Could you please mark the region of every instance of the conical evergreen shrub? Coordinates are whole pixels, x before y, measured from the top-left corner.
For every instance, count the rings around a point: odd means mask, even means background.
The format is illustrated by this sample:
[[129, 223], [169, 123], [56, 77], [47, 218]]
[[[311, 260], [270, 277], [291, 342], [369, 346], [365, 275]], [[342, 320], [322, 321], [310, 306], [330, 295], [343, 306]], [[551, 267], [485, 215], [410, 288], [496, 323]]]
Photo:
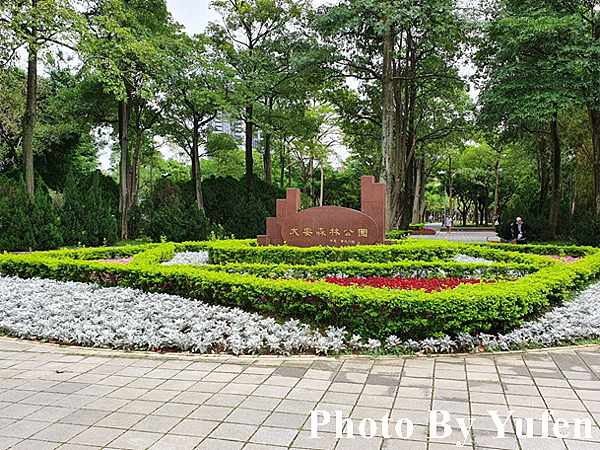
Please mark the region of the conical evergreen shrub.
[[72, 173], [68, 175], [63, 196], [63, 205], [60, 217], [65, 241], [69, 245], [100, 246], [104, 244], [114, 244], [118, 237], [118, 224], [111, 204], [110, 193], [105, 192], [100, 186], [102, 174], [96, 171], [78, 180]]
[[35, 203], [31, 204], [22, 176], [14, 173], [10, 176], [0, 175], [0, 251], [20, 251], [58, 249], [63, 243], [60, 220], [53, 206], [47, 188], [39, 177], [36, 177]]

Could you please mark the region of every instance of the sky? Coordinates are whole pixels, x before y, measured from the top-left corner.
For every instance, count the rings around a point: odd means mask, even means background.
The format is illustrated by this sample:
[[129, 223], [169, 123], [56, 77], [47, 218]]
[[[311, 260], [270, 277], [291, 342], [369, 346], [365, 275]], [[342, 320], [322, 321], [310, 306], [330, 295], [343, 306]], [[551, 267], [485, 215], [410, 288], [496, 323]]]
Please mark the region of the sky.
[[176, 21], [185, 26], [185, 31], [191, 35], [204, 31], [206, 24], [210, 21], [217, 21], [219, 17], [214, 10], [209, 9], [210, 0], [167, 0], [167, 7]]
[[[176, 21], [185, 26], [185, 31], [191, 35], [204, 31], [206, 24], [210, 21], [218, 21], [219, 17], [214, 10], [208, 8], [212, 0], [167, 0], [167, 6]], [[329, 2], [325, 0], [313, 0], [313, 5], [318, 6]]]

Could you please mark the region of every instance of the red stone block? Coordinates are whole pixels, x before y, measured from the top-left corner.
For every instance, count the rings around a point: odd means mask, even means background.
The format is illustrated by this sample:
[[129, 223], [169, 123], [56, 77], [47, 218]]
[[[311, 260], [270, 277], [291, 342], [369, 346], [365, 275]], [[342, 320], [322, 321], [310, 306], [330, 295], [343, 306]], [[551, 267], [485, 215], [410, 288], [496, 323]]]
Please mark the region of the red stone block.
[[267, 218], [267, 235], [257, 237], [259, 245], [281, 245], [285, 242], [294, 246], [305, 247], [321, 245], [326, 246], [348, 246], [361, 244], [388, 243], [385, 239], [386, 197], [385, 183], [375, 183], [374, 176], [362, 176], [361, 181], [361, 212], [346, 208], [330, 206], [318, 207], [299, 212], [301, 204], [300, 190], [288, 188], [286, 192], [286, 199], [278, 199], [276, 205], [276, 218]]

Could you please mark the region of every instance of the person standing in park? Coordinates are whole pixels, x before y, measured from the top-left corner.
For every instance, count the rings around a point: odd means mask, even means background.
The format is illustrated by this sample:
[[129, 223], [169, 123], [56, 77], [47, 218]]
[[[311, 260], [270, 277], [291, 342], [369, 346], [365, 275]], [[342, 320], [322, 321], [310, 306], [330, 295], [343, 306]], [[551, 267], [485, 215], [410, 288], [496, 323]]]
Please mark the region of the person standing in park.
[[445, 223], [447, 230], [448, 233], [451, 232], [452, 225], [453, 221], [452, 217], [449, 214], [445, 219]]
[[530, 227], [528, 224], [524, 223], [521, 217], [517, 217], [514, 226], [513, 230], [514, 234], [514, 238], [516, 238], [518, 244], [527, 244], [527, 237], [530, 231]]
[[503, 233], [502, 238], [505, 244], [506, 243], [510, 243], [515, 239], [514, 230], [514, 222], [511, 218], [508, 223]]

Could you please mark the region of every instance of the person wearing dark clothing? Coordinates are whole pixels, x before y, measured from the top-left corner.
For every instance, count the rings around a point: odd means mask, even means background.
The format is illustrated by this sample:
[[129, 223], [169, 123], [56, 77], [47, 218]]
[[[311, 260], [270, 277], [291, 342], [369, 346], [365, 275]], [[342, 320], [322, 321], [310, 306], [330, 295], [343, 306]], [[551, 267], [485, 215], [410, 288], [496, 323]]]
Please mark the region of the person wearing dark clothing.
[[505, 229], [503, 234], [502, 237], [505, 243], [509, 243], [514, 240], [514, 222], [511, 218], [508, 223], [506, 228]]
[[527, 237], [530, 231], [530, 227], [528, 224], [524, 223], [521, 217], [517, 217], [513, 228], [514, 236], [517, 240], [517, 244], [527, 244]]

